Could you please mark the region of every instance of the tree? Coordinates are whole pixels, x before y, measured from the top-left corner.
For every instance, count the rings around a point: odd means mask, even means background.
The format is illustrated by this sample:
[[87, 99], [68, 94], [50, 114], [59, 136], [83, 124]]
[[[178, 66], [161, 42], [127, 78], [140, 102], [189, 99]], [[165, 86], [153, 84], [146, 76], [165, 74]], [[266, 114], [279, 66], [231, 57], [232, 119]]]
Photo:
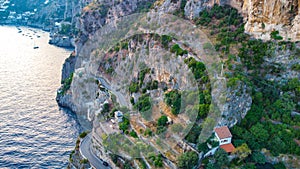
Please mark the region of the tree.
[[248, 163], [244, 165], [243, 164], [242, 169], [256, 169], [255, 165], [250, 163]]
[[204, 152], [204, 153], [208, 152], [209, 149], [206, 142], [204, 142], [198, 145], [198, 150]]
[[240, 160], [238, 161], [240, 162], [246, 158], [251, 154], [251, 149], [249, 149], [248, 145], [245, 143], [242, 144], [242, 145], [236, 148], [233, 152], [233, 154], [236, 154]]
[[259, 152], [254, 152], [251, 156], [252, 160], [256, 163], [261, 164], [265, 164], [266, 160], [265, 156], [261, 153]]
[[180, 156], [179, 155], [178, 162], [178, 167], [181, 169], [192, 169], [196, 164], [197, 166], [198, 160], [198, 156], [196, 152], [192, 151], [184, 153]]
[[166, 126], [166, 125], [168, 121], [168, 120], [167, 116], [164, 115], [162, 116], [158, 119], [157, 124], [159, 126]]
[[259, 123], [257, 123], [257, 124], [253, 126], [250, 128], [250, 132], [254, 135], [258, 142], [262, 143], [266, 143], [269, 138], [269, 135], [267, 130], [265, 130], [263, 125]]
[[277, 169], [286, 169], [285, 165], [281, 162], [280, 162], [276, 164], [274, 164], [274, 168]]
[[215, 162], [216, 166], [220, 168], [229, 164], [229, 161], [227, 152], [225, 152], [225, 150], [221, 148], [219, 148], [214, 155], [214, 158], [216, 162], [216, 164]]

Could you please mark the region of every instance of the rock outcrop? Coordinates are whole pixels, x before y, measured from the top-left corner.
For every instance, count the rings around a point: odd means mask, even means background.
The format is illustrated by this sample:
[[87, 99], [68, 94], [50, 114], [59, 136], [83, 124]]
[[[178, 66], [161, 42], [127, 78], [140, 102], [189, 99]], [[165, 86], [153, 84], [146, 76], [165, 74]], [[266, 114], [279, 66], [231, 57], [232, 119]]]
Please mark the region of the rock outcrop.
[[261, 0], [188, 0], [185, 9], [185, 15], [189, 18], [193, 18], [199, 16], [199, 12], [208, 7], [211, 7], [215, 4], [223, 5], [227, 4], [238, 9], [243, 16], [246, 22], [245, 29], [246, 32], [257, 38], [268, 40], [270, 39], [270, 33], [275, 30], [279, 31], [280, 36], [285, 40], [300, 41], [300, 0], [271, 0], [273, 1]]

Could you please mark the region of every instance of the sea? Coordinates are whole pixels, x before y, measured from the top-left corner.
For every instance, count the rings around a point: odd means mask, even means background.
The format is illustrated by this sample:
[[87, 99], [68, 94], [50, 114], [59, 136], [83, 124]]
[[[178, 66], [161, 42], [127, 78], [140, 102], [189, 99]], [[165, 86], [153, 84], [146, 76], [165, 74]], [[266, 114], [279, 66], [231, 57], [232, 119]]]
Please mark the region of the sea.
[[69, 155], [75, 146], [75, 143], [81, 129], [75, 114], [66, 109], [60, 108], [57, 104], [55, 99], [57, 90], [60, 86], [62, 65], [64, 61], [70, 54], [71, 50], [61, 48], [48, 44], [49, 37], [49, 33], [41, 30], [26, 27], [6, 26], [0, 26], [0, 168], [62, 168], [66, 168], [68, 163]]

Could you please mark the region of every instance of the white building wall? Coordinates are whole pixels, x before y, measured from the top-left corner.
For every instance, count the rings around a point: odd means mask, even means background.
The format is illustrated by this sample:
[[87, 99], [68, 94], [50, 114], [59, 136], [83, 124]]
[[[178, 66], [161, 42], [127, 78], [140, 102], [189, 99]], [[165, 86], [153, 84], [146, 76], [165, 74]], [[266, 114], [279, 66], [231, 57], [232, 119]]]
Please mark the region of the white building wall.
[[219, 140], [219, 145], [222, 145], [231, 143], [231, 138], [226, 138]]

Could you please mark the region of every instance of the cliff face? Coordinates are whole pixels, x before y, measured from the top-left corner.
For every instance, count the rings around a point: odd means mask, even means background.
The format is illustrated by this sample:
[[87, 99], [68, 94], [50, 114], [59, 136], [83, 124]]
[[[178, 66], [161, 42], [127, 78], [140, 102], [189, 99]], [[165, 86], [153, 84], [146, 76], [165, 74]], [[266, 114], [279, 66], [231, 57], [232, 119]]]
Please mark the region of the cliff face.
[[245, 31], [250, 34], [257, 38], [268, 40], [270, 39], [270, 33], [275, 30], [279, 31], [279, 33], [285, 40], [300, 41], [300, 0], [264, 0], [200, 0], [188, 0], [185, 9], [185, 15], [189, 18], [193, 18], [199, 15], [199, 12], [205, 8], [213, 6], [215, 4], [223, 5], [226, 4], [230, 5], [238, 9], [242, 14], [246, 22]]
[[270, 39], [270, 33], [274, 30], [278, 30], [281, 36], [286, 40], [290, 39], [294, 41], [300, 40], [300, 0], [291, 0], [287, 1], [277, 0], [270, 1], [264, 0], [266, 1], [256, 0], [245, 0], [243, 4], [242, 9], [243, 13], [247, 14], [247, 22], [245, 27], [246, 31], [258, 38], [266, 39]]

